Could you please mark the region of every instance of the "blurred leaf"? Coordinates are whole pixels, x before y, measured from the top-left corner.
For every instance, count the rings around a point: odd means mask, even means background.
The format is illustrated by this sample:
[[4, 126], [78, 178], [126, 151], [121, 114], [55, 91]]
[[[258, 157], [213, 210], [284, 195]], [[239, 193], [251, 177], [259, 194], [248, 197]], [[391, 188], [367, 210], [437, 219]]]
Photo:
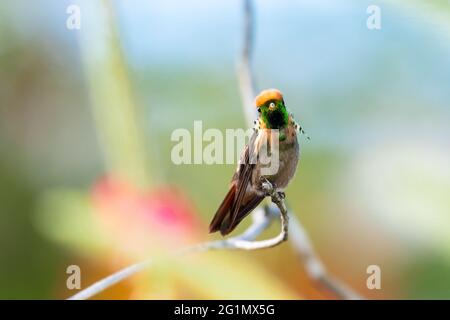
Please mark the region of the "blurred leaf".
[[58, 243], [85, 254], [92, 254], [100, 250], [105, 248], [107, 238], [95, 219], [88, 194], [77, 190], [57, 190], [44, 193], [39, 200], [37, 207], [37, 212], [34, 219], [38, 230], [48, 238]]
[[415, 260], [406, 267], [405, 274], [405, 288], [409, 299], [448, 299], [450, 295], [450, 260], [442, 256], [428, 253], [421, 256], [417, 256]]

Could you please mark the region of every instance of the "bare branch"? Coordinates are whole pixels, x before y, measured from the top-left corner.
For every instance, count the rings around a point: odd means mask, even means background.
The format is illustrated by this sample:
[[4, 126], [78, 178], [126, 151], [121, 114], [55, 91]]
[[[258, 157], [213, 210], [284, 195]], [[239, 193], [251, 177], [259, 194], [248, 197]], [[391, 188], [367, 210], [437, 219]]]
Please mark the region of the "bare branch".
[[251, 126], [254, 120], [257, 116], [256, 108], [254, 106], [254, 99], [256, 95], [255, 84], [251, 65], [253, 52], [254, 34], [254, 13], [252, 0], [243, 0], [244, 8], [244, 22], [242, 54], [238, 68], [238, 77], [240, 90], [247, 124]]
[[[311, 279], [316, 282], [340, 299], [349, 300], [358, 300], [363, 298], [339, 280], [329, 275], [325, 267], [315, 251], [308, 235], [301, 223], [292, 212], [290, 212], [289, 221], [289, 238], [291, 246], [293, 247], [304, 267], [306, 272]], [[272, 206], [267, 208], [269, 217], [275, 217], [279, 212]]]
[[72, 296], [66, 300], [85, 300], [90, 298], [123, 280], [142, 270], [143, 270], [153, 264], [154, 260], [147, 260], [140, 263], [134, 264], [123, 269], [109, 276], [98, 281], [92, 285]]
[[310, 240], [305, 230], [298, 219], [294, 215], [291, 219], [291, 245], [292, 245], [302, 261], [306, 271], [312, 279], [318, 282], [331, 292], [335, 294], [338, 298], [351, 300], [356, 299], [361, 299], [358, 295], [345, 285], [338, 280], [328, 275], [327, 271], [320, 259], [315, 252], [313, 248]]
[[[265, 240], [254, 241], [270, 224], [272, 220], [269, 210], [264, 210], [256, 212], [252, 224], [242, 235], [226, 239], [201, 243], [179, 250], [170, 257], [180, 257], [192, 253], [226, 249], [237, 250], [256, 250], [274, 247], [287, 240], [288, 220], [287, 212], [284, 200], [275, 190], [272, 185], [268, 185], [266, 190], [272, 201], [279, 209], [282, 214], [277, 214], [281, 219], [281, 230], [280, 234], [273, 238]], [[92, 285], [72, 296], [67, 300], [84, 300], [92, 297], [123, 280], [153, 265], [156, 262], [153, 258], [142, 262], [131, 265], [109, 276], [98, 281]]]

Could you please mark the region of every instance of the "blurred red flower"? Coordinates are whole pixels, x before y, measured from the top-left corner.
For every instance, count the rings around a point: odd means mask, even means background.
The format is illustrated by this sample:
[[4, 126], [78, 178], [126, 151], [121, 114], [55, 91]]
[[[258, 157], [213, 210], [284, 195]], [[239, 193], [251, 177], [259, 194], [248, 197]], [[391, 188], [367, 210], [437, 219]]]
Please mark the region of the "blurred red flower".
[[149, 250], [160, 251], [170, 248], [182, 246], [199, 240], [203, 227], [197, 216], [194, 206], [188, 196], [179, 188], [172, 186], [163, 186], [147, 191], [143, 191], [130, 184], [112, 177], [106, 177], [97, 182], [94, 186], [92, 192], [94, 208], [102, 224], [116, 241], [117, 245], [128, 251], [148, 254]]

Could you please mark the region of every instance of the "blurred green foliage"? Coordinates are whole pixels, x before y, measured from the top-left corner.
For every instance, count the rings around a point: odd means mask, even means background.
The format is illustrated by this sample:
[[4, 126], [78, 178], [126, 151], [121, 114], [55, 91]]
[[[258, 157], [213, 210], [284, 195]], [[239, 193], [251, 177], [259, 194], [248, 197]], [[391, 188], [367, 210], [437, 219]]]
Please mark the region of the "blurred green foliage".
[[[117, 36], [101, 38], [115, 48], [100, 64], [86, 62], [99, 42], [82, 43], [80, 35], [64, 29], [66, 0], [55, 5], [42, 0], [34, 12], [26, 11], [22, 3], [7, 1], [0, 5], [0, 264], [0, 298], [62, 298], [69, 294], [64, 288], [66, 266], [73, 263], [82, 264], [89, 282], [119, 267], [114, 261], [121, 251], [112, 247], [111, 236], [96, 222], [91, 192], [98, 178], [106, 174], [123, 170], [146, 186], [149, 173], [151, 186], [178, 185], [190, 196], [205, 226], [225, 193], [235, 165], [206, 166], [202, 165], [176, 166], [170, 161], [170, 133], [177, 128], [192, 129], [194, 120], [202, 120], [205, 128], [241, 128], [245, 126], [234, 68], [235, 56], [229, 54], [240, 38], [236, 5], [212, 7], [209, 20], [201, 10], [188, 19], [181, 11], [166, 11], [155, 2], [143, 6], [153, 14], [162, 15], [161, 21], [133, 14], [117, 9], [112, 24]], [[445, 199], [448, 183], [448, 159], [450, 80], [448, 1], [413, 1], [394, 4], [382, 2], [383, 28], [378, 34], [365, 31], [365, 8], [370, 2], [349, 1], [326, 12], [318, 5], [288, 2], [275, 7], [267, 3], [258, 8], [258, 32], [255, 64], [259, 87], [279, 87], [285, 94], [287, 104], [312, 138], [311, 142], [302, 141], [302, 156], [297, 176], [287, 191], [289, 202], [310, 233], [314, 243], [329, 269], [369, 298], [449, 298], [450, 274], [448, 237], [445, 232], [449, 204]], [[155, 271], [145, 275], [145, 291], [140, 281], [131, 281], [130, 286], [141, 289], [142, 297], [170, 296], [187, 298], [264, 297], [320, 297], [306, 280], [299, 263], [286, 246], [271, 251], [251, 254], [226, 253], [155, 266]], [[382, 292], [369, 292], [365, 286], [367, 264], [381, 264], [385, 279]], [[170, 30], [159, 28], [168, 12], [180, 18], [180, 25], [174, 24]], [[82, 30], [97, 26], [90, 18], [95, 8], [83, 2], [86, 23]], [[265, 278], [257, 287], [242, 291], [241, 286]], [[223, 23], [226, 28], [211, 31], [213, 23]], [[109, 256], [110, 261], [96, 261], [95, 256]], [[209, 284], [224, 274], [228, 275], [209, 288]], [[144, 62], [140, 50], [147, 50]], [[274, 226], [266, 234], [277, 232]], [[232, 271], [231, 265], [243, 267]], [[124, 297], [119, 291], [114, 297]], [[239, 231], [249, 224], [245, 221]]]

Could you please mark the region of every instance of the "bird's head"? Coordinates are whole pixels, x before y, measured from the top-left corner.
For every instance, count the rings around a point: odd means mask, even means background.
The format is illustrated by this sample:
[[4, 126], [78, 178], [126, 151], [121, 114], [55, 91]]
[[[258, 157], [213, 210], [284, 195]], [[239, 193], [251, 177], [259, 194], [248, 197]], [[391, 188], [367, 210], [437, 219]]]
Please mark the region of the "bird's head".
[[268, 129], [279, 129], [283, 128], [287, 126], [289, 121], [289, 114], [286, 108], [282, 94], [279, 90], [275, 89], [268, 89], [263, 91], [256, 97], [255, 102], [256, 106], [258, 110], [262, 126]]

